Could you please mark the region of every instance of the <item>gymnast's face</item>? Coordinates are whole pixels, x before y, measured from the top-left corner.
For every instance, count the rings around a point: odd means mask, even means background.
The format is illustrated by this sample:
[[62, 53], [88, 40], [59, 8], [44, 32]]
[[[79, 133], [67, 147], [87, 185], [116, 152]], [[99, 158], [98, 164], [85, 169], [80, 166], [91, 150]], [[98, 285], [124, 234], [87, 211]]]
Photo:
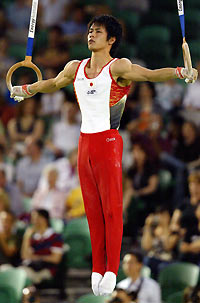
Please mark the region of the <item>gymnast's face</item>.
[[95, 52], [102, 50], [105, 50], [106, 48], [110, 49], [112, 45], [115, 41], [115, 37], [111, 37], [108, 41], [107, 36], [107, 32], [104, 26], [97, 24], [92, 24], [88, 32], [88, 47], [90, 51]]

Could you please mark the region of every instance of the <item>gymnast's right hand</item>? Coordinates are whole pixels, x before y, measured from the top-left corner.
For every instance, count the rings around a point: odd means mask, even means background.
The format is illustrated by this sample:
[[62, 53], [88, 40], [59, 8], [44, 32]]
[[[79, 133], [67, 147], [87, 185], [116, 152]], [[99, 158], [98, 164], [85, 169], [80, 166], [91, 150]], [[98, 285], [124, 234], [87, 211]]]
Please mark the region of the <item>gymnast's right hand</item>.
[[29, 87], [31, 85], [23, 85], [21, 86], [16, 86], [12, 87], [11, 92], [10, 98], [11, 97], [12, 99], [13, 97], [15, 101], [20, 102], [26, 98], [29, 98], [33, 96], [34, 94], [30, 92]]

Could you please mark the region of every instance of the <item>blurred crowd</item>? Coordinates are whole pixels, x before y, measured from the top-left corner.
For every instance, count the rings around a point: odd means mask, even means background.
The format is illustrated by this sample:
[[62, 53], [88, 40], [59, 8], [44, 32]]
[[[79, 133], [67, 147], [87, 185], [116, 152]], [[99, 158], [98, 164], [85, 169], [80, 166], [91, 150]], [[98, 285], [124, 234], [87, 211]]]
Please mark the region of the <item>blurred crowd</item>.
[[[79, 109], [71, 86], [51, 94], [38, 95], [18, 104], [11, 99], [5, 81], [6, 73], [14, 63], [24, 58], [30, 16], [31, 0], [3, 0], [0, 4], [0, 270], [4, 270], [9, 264], [25, 268], [31, 280], [36, 284], [53, 276], [62, 256], [64, 244], [62, 237], [51, 228], [51, 220], [60, 219], [65, 224], [74, 219], [86, 216], [77, 173], [77, 150], [81, 119]], [[124, 238], [130, 238], [130, 247], [140, 248], [145, 255], [144, 264], [151, 268], [152, 275], [156, 280], [160, 270], [166, 265], [178, 260], [190, 262], [200, 265], [200, 104], [200, 80], [187, 86], [179, 80], [171, 80], [164, 83], [133, 83], [121, 122], [120, 132], [124, 140], [123, 168], [124, 198]], [[106, 0], [96, 4], [92, 1], [58, 0], [39, 0], [39, 6], [33, 60], [42, 71], [44, 79], [54, 77], [61, 71], [68, 60], [81, 58], [89, 55], [86, 45], [87, 22], [95, 15], [105, 13], [118, 15], [123, 25], [125, 34], [118, 56], [128, 56], [134, 62], [150, 67], [139, 55], [134, 53], [135, 33], [131, 32], [125, 13], [130, 11], [143, 21], [148, 14], [153, 1], [142, 0], [131, 3], [125, 0], [119, 1]], [[29, 70], [21, 68], [13, 76], [12, 82], [19, 85], [35, 81], [35, 75]], [[200, 74], [200, 55], [194, 63]], [[23, 224], [25, 233], [17, 232]]]

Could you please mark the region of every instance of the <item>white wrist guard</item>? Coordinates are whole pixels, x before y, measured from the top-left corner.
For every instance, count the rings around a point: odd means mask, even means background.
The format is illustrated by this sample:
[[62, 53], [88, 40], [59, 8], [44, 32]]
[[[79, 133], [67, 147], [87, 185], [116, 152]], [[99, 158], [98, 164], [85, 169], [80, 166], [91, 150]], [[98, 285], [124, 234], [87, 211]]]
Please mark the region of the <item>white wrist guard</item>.
[[12, 96], [10, 97], [16, 99], [14, 100], [19, 102], [21, 101], [25, 99], [23, 98], [29, 98], [33, 96], [35, 94], [31, 93], [30, 93], [29, 89], [29, 85], [24, 85], [22, 86], [16, 86], [12, 87], [11, 95]]

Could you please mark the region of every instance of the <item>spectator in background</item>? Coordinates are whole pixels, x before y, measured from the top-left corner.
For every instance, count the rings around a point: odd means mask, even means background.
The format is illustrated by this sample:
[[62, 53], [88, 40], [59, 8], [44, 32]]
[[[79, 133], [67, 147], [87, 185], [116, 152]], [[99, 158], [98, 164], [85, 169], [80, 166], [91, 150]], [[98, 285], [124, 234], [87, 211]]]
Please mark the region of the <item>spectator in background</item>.
[[151, 159], [146, 145], [142, 142], [136, 141], [133, 145], [133, 155], [134, 163], [127, 173], [124, 186], [124, 214], [127, 219], [125, 226], [124, 233], [128, 235], [132, 235], [134, 238], [137, 237], [138, 228], [142, 227], [144, 223], [145, 218], [147, 214], [155, 209], [156, 205], [156, 195], [158, 187], [158, 171], [157, 167]]
[[30, 98], [29, 102], [23, 102], [19, 104], [17, 110], [18, 110], [17, 115], [17, 117], [12, 119], [8, 122], [8, 133], [10, 141], [15, 144], [16, 142], [16, 148], [17, 150], [19, 146], [21, 146], [23, 151], [24, 144], [24, 140], [25, 141], [27, 137], [32, 136], [35, 140], [39, 139], [43, 136], [44, 130], [44, 124], [42, 120], [37, 116], [37, 103], [35, 98]]
[[[199, 77], [196, 82], [190, 86], [187, 86], [187, 88], [185, 96], [183, 101], [183, 105], [188, 112], [188, 114], [189, 116], [193, 114], [195, 112], [199, 111], [200, 107], [199, 99], [200, 93], [200, 82]], [[196, 69], [197, 67], [198, 72], [200, 72], [200, 62], [199, 60], [196, 64]], [[186, 114], [186, 111], [185, 112]]]
[[7, 157], [7, 152], [5, 147], [3, 146], [5, 145], [0, 144], [0, 169], [2, 169], [4, 170], [6, 174], [6, 178], [8, 182], [12, 182], [14, 178], [14, 169], [15, 169], [12, 163], [11, 162], [11, 158], [10, 160], [8, 155]]
[[135, 299], [135, 292], [131, 293], [133, 292], [127, 292], [127, 291], [123, 289], [117, 288], [117, 290], [116, 288], [107, 302], [108, 303], [132, 303], [136, 302]]
[[66, 213], [66, 217], [67, 221], [84, 216], [85, 215], [85, 211], [83, 199], [81, 190], [80, 185], [79, 187], [72, 189], [68, 195], [66, 202], [66, 209], [67, 209]]
[[65, 39], [71, 43], [72, 41], [75, 42], [75, 41], [79, 42], [84, 39], [82, 38], [84, 37], [86, 32], [87, 32], [87, 22], [85, 22], [85, 14], [84, 7], [79, 5], [75, 5], [71, 10], [72, 12], [69, 18], [71, 18], [70, 19], [61, 23], [60, 25], [63, 31], [63, 33], [65, 37]]
[[48, 43], [45, 47], [45, 49], [39, 49], [38, 52], [35, 57], [35, 63], [42, 68], [51, 68], [56, 69], [56, 73], [60, 71], [64, 68], [63, 67], [69, 59], [69, 55], [66, 43], [63, 38], [63, 33], [61, 27], [57, 25], [53, 25], [55, 26], [50, 27], [48, 31]]
[[199, 265], [200, 263], [200, 231], [198, 228], [198, 220], [195, 214], [187, 213], [188, 214], [183, 214], [180, 219], [180, 224], [181, 230], [180, 228], [181, 236], [181, 242], [179, 246], [179, 260], [183, 262], [188, 262], [193, 263]]
[[155, 103], [155, 99], [156, 93], [154, 84], [150, 82], [141, 82], [136, 85], [134, 94], [137, 99], [137, 107], [135, 107], [135, 109], [132, 114], [133, 114], [134, 120], [130, 121], [127, 125], [127, 130], [132, 133], [133, 138], [135, 134], [141, 133], [145, 133], [149, 126], [149, 124], [151, 120], [151, 116], [156, 112], [160, 111], [160, 107]]
[[57, 181], [58, 177], [58, 171], [52, 164], [52, 167], [48, 167], [45, 172], [47, 177], [48, 186], [45, 190], [40, 188], [35, 191], [33, 195], [31, 205], [32, 205], [32, 209], [37, 209], [41, 208], [46, 209], [49, 213], [51, 218], [58, 218], [63, 219], [65, 218], [66, 208], [66, 194], [59, 190], [56, 186]]
[[16, 43], [26, 43], [27, 31], [29, 26], [31, 9], [31, 3], [30, 1], [22, 0], [17, 0], [13, 2], [11, 2], [7, 5], [7, 9], [5, 11], [6, 17], [8, 21], [11, 28], [10, 27], [9, 33], [8, 33], [12, 41]]
[[[46, 146], [47, 148], [51, 150], [55, 156], [59, 156], [59, 155], [63, 156], [66, 155], [68, 156], [71, 152], [73, 150], [78, 147], [78, 143], [80, 134], [80, 126], [79, 115], [78, 117], [79, 111], [78, 104], [75, 102], [67, 102], [63, 105], [62, 110], [62, 116], [60, 121], [54, 123], [50, 132], [50, 140], [47, 141]], [[67, 139], [64, 139], [66, 135], [67, 133]]]
[[15, 222], [15, 218], [14, 214], [8, 211], [0, 211], [0, 266], [1, 264], [0, 270], [2, 270], [3, 266], [1, 265], [10, 264], [14, 266], [15, 266], [19, 264], [19, 244], [17, 235], [15, 231], [14, 230]]
[[9, 198], [10, 203], [10, 207], [11, 211], [16, 215], [14, 216], [19, 216], [23, 214], [24, 210], [22, 202], [22, 196], [16, 184], [12, 182], [9, 182], [6, 177], [6, 173], [4, 169], [0, 169], [0, 189], [6, 192]]
[[7, 19], [14, 29], [27, 29], [29, 25], [30, 17], [30, 7], [26, 0], [17, 0], [12, 3], [8, 4], [6, 12], [7, 18]]
[[175, 208], [175, 209], [172, 215], [171, 223], [175, 229], [179, 229], [180, 220], [183, 213], [184, 215], [189, 214], [194, 214], [194, 211], [196, 207], [200, 201], [200, 171], [194, 171], [192, 172], [191, 172], [188, 178], [188, 180], [189, 196], [184, 198], [183, 200], [178, 203], [179, 206]]
[[52, 278], [56, 273], [57, 269], [62, 257], [63, 251], [63, 241], [60, 234], [54, 232], [50, 225], [49, 212], [43, 209], [32, 210], [31, 216], [31, 220], [32, 226], [27, 228], [24, 235], [22, 244], [21, 255], [23, 262], [22, 261], [23, 266], [22, 267], [26, 272], [28, 276], [34, 284], [37, 284], [44, 280]]
[[183, 140], [178, 143], [174, 152], [174, 156], [183, 162], [183, 163], [188, 164], [193, 161], [199, 159], [200, 153], [200, 149], [199, 140], [200, 136], [199, 134], [199, 130], [195, 124], [191, 121], [185, 121], [182, 126], [182, 136]]
[[39, 2], [41, 15], [40, 17], [41, 21], [41, 26], [45, 28], [48, 28], [54, 26], [58, 24], [63, 20], [64, 20], [65, 12], [67, 10], [69, 2], [69, 0], [42, 0]]
[[9, 26], [8, 22], [6, 18], [5, 12], [0, 6], [0, 37], [5, 37], [5, 35], [6, 35], [9, 28]]
[[[5, 80], [7, 72], [9, 69], [15, 62], [14, 58], [11, 57], [8, 52], [9, 52], [9, 44], [10, 44], [7, 36], [0, 36], [0, 63], [1, 61], [0, 68], [0, 92], [4, 97], [6, 94], [8, 89], [7, 88]], [[0, 25], [1, 27], [1, 23]]]
[[161, 303], [161, 293], [159, 285], [156, 281], [150, 278], [144, 277], [142, 277], [141, 272], [143, 264], [143, 256], [141, 252], [137, 250], [132, 250], [125, 255], [123, 259], [123, 270], [127, 278], [121, 281], [117, 284], [117, 288], [123, 289], [130, 293], [130, 292], [134, 292], [137, 294], [136, 301], [138, 303]]
[[170, 217], [169, 210], [165, 208], [157, 208], [156, 212], [152, 213], [146, 218], [145, 223], [143, 230], [143, 234], [141, 240], [141, 244], [142, 248], [145, 252], [146, 255], [144, 263], [151, 268], [152, 275], [156, 280], [160, 270], [165, 266], [169, 264], [173, 261], [175, 256], [174, 254], [177, 244], [179, 240], [179, 236], [173, 233], [170, 229]]
[[[48, 169], [48, 167], [52, 167], [52, 165], [57, 169], [58, 173], [58, 178], [56, 183], [56, 187], [60, 190], [68, 195], [70, 191], [80, 185], [78, 176], [77, 171], [77, 154], [78, 152], [76, 147], [69, 155], [69, 157], [66, 157], [60, 158], [50, 164], [45, 165], [45, 169]], [[44, 189], [48, 188], [48, 184], [47, 179], [45, 174], [45, 170], [44, 170], [40, 178], [39, 185], [40, 188]]]
[[[46, 117], [50, 120], [53, 118], [57, 118], [61, 113], [61, 109], [63, 104], [65, 100], [65, 94], [63, 90], [60, 90], [52, 93], [42, 94], [41, 97], [41, 106], [40, 113], [41, 115]], [[46, 68], [48, 69], [45, 69], [45, 76], [47, 79], [56, 77], [56, 73], [55, 69], [50, 68]]]
[[4, 211], [8, 211], [10, 208], [10, 202], [8, 194], [6, 193], [4, 189], [1, 188], [0, 191], [0, 212]]
[[161, 83], [157, 83], [155, 84], [156, 92], [156, 99], [163, 111], [167, 114], [167, 113], [172, 114], [181, 107], [182, 103], [182, 100], [184, 92], [183, 86], [178, 83], [173, 79], [166, 82]]
[[16, 168], [16, 180], [19, 188], [21, 192], [24, 197], [32, 197], [32, 196], [36, 189], [38, 185], [39, 180], [44, 167], [49, 161], [49, 160], [43, 153], [43, 144], [41, 140], [30, 137], [32, 136], [26, 138], [25, 142], [26, 148], [26, 155], [21, 158], [18, 162]]

